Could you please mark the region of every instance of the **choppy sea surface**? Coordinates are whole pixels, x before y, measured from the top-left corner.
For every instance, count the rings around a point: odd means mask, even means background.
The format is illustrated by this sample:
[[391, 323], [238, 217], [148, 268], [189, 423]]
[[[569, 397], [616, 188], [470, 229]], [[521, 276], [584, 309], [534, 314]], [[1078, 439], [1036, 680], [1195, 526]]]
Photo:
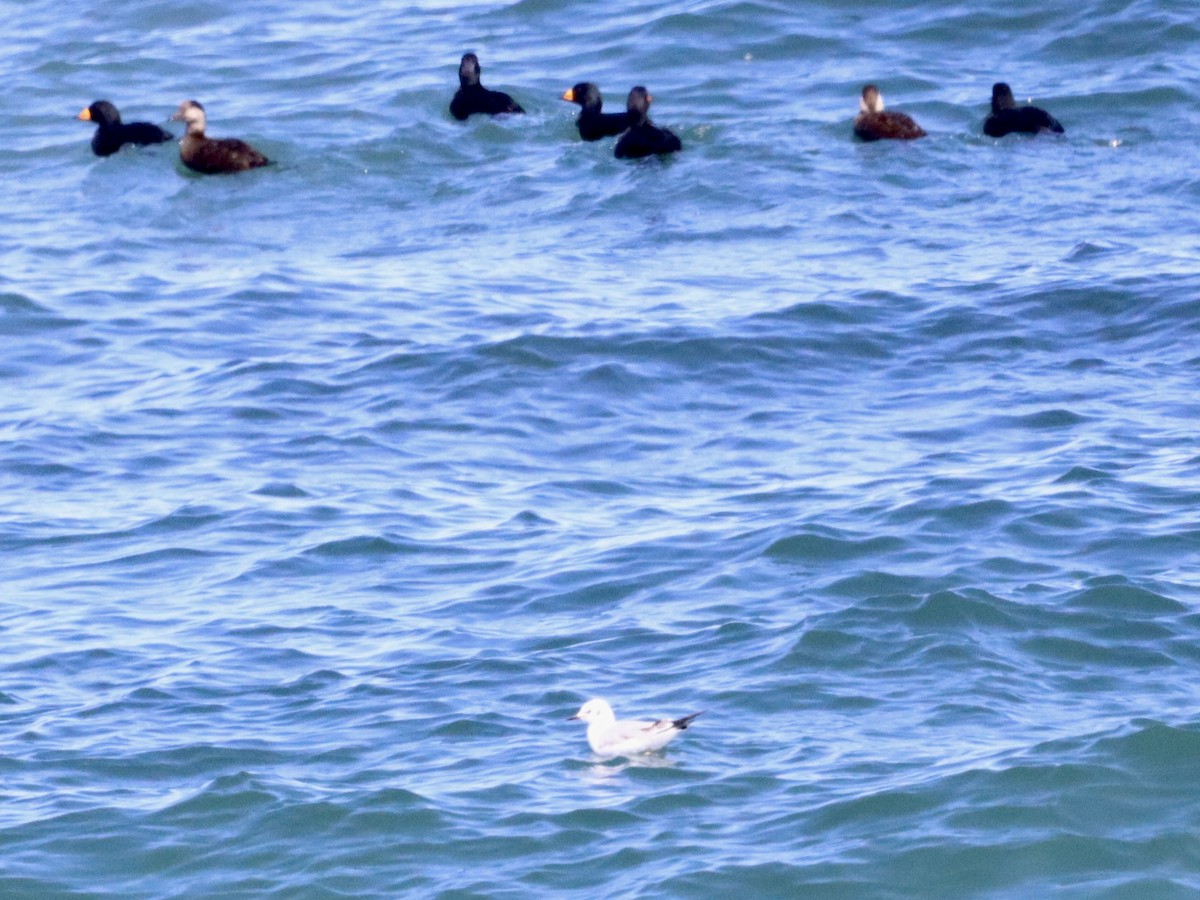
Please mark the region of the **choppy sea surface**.
[[[53, 4], [9, 3], [0, 60], [0, 649], [0, 897], [167, 897], [1195, 897], [1200, 887], [1200, 24], [1185, 0], [1007, 3], [555, 2], [334, 6], [302, 0]], [[173, 143], [94, 158], [77, 110], [106, 97], [130, 120], [164, 121], [185, 97], [207, 106], [210, 135], [249, 139], [278, 163], [237, 177], [199, 177], [182, 168]], [[564, 88], [595, 80], [614, 110], [637, 82], [655, 95], [652, 117], [684, 140], [677, 158], [629, 163], [577, 138]], [[569, 715], [593, 695], [633, 717], [706, 712], [660, 756], [599, 761]], [[512, 92], [528, 116], [457, 123], [446, 112], [463, 51], [480, 54], [484, 84]], [[1065, 138], [983, 138], [979, 129], [997, 79], [1063, 122]], [[866, 81], [930, 132], [919, 142], [856, 144], [849, 128]]]

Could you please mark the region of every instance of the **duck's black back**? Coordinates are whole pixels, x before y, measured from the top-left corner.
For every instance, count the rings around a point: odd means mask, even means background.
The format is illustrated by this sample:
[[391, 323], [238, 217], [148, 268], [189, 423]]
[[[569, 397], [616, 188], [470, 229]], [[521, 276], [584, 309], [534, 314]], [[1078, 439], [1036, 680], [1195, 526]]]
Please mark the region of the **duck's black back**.
[[493, 115], [508, 113], [524, 113], [523, 108], [507, 93], [487, 89], [480, 84], [461, 86], [451, 101], [450, 112], [457, 120], [466, 120], [470, 115], [479, 113]]
[[653, 155], [677, 152], [683, 148], [679, 138], [671, 131], [654, 125], [648, 120], [626, 130], [618, 141], [613, 154], [618, 158], [640, 158]]
[[993, 137], [1001, 137], [1010, 133], [1025, 133], [1029, 134], [1048, 133], [1064, 133], [1064, 127], [1045, 110], [1034, 106], [999, 109], [988, 117], [984, 125], [984, 133]]
[[581, 138], [586, 141], [595, 141], [607, 137], [621, 135], [632, 123], [627, 112], [615, 113], [603, 113], [596, 109], [585, 108], [577, 118], [577, 125]]

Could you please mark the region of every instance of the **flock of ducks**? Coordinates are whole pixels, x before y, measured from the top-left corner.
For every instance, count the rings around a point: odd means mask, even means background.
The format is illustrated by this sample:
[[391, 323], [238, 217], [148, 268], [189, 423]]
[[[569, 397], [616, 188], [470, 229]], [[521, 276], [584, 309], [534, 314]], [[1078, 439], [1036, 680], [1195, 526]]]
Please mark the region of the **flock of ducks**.
[[[629, 92], [625, 113], [603, 113], [600, 89], [592, 82], [581, 82], [564, 92], [562, 99], [579, 104], [581, 112], [576, 122], [581, 138], [586, 141], [596, 141], [605, 137], [620, 136], [613, 150], [616, 158], [636, 158], [676, 152], [682, 149], [682, 142], [674, 133], [651, 122], [647, 114], [653, 98], [643, 85], [636, 86]], [[463, 120], [476, 113], [493, 115], [525, 112], [508, 93], [485, 88], [480, 82], [481, 68], [475, 53], [467, 53], [462, 57], [459, 70], [460, 86], [450, 104], [450, 112], [456, 119]]]
[[[615, 136], [614, 156], [631, 159], [674, 153], [682, 149], [682, 141], [670, 130], [654, 125], [648, 114], [653, 97], [641, 84], [629, 90], [624, 113], [603, 113], [600, 89], [593, 82], [580, 82], [564, 92], [562, 99], [582, 107], [576, 123], [581, 138], [587, 142]], [[210, 138], [205, 134], [206, 120], [204, 107], [196, 100], [184, 100], [170, 120], [184, 122], [186, 131], [180, 142], [180, 160], [191, 170], [205, 174], [233, 173], [268, 165], [271, 160], [249, 144], [236, 138]], [[77, 116], [98, 126], [91, 143], [94, 154], [104, 157], [117, 152], [124, 144], [149, 145], [174, 140], [174, 136], [156, 124], [144, 122], [123, 123], [116, 107], [107, 100], [97, 100]], [[992, 88], [991, 111], [982, 128], [986, 135], [997, 138], [1012, 133], [1036, 134], [1065, 132], [1062, 125], [1046, 111], [1031, 105], [1017, 106], [1009, 85], [1000, 81]], [[450, 103], [450, 115], [461, 121], [475, 114], [500, 115], [525, 113], [523, 109], [508, 93], [488, 89], [480, 83], [481, 69], [477, 54], [465, 53], [459, 65], [459, 88]], [[885, 139], [912, 140], [927, 134], [908, 114], [884, 109], [883, 96], [874, 84], [864, 86], [852, 132], [863, 142]]]
[[[653, 98], [643, 85], [630, 89], [624, 113], [603, 113], [600, 89], [592, 82], [579, 82], [564, 92], [561, 99], [581, 106], [576, 122], [581, 139], [590, 142], [617, 136], [613, 154], [618, 158], [636, 158], [679, 152], [683, 145], [676, 134], [654, 125], [647, 115]], [[599, 698], [586, 702], [572, 719], [588, 722], [587, 739], [594, 752], [604, 757], [626, 756], [660, 750], [701, 714], [652, 721], [617, 720], [610, 704]], [[197, 100], [184, 100], [170, 120], [184, 122], [186, 131], [180, 142], [180, 159], [186, 167], [205, 175], [238, 172], [269, 165], [269, 158], [244, 141], [232, 138], [215, 139], [207, 136], [205, 110]], [[143, 122], [123, 123], [115, 105], [100, 99], [79, 113], [78, 118], [98, 125], [90, 144], [95, 154], [102, 157], [116, 153], [124, 144], [149, 145], [174, 140], [174, 136], [155, 124]], [[459, 64], [459, 88], [450, 103], [450, 114], [460, 122], [475, 114], [498, 115], [525, 113], [522, 107], [507, 93], [486, 89], [480, 82], [481, 68], [476, 54], [466, 53]], [[1009, 85], [997, 82], [992, 89], [991, 111], [982, 128], [986, 135], [999, 138], [1010, 133], [1063, 133], [1063, 126], [1046, 111], [1034, 106], [1017, 107]], [[865, 142], [885, 139], [912, 140], [927, 134], [908, 114], [885, 110], [882, 95], [874, 84], [864, 86], [853, 128], [854, 134]]]

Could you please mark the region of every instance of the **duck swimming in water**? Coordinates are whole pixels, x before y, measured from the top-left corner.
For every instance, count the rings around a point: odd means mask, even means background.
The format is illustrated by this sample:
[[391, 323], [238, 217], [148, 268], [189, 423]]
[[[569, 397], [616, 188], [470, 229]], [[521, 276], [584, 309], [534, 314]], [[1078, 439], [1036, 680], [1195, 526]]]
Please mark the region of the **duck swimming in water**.
[[885, 110], [882, 95], [874, 84], [868, 84], [863, 89], [860, 99], [860, 111], [854, 122], [853, 128], [855, 135], [864, 141], [873, 141], [883, 139], [914, 139], [926, 136], [926, 132], [909, 116], [903, 113]]
[[173, 121], [183, 121], [186, 125], [186, 133], [180, 144], [180, 158], [189, 169], [206, 174], [218, 174], [238, 172], [270, 164], [268, 158], [246, 142], [234, 138], [216, 139], [210, 138], [205, 134], [206, 118], [204, 107], [196, 100], [185, 100], [171, 117]]
[[672, 131], [654, 125], [648, 117], [648, 111], [653, 99], [645, 87], [639, 85], [630, 90], [627, 100], [627, 111], [630, 121], [629, 128], [622, 134], [615, 147], [614, 154], [617, 158], [640, 158], [653, 155], [677, 152], [682, 149], [682, 142]]
[[1032, 105], [1020, 107], [1016, 105], [1011, 89], [1007, 83], [1000, 82], [993, 85], [991, 103], [992, 112], [985, 121], [983, 128], [985, 134], [992, 137], [1000, 137], [1013, 132], [1032, 134], [1054, 133], [1061, 134], [1065, 132], [1063, 126], [1045, 110]]
[[507, 93], [487, 89], [480, 83], [481, 69], [478, 58], [474, 53], [465, 53], [461, 60], [459, 70], [460, 87], [450, 102], [450, 113], [458, 120], [466, 120], [470, 115], [478, 113], [493, 115], [508, 113], [524, 114], [522, 107]]
[[146, 122], [122, 123], [118, 109], [108, 100], [97, 100], [81, 111], [76, 118], [81, 120], [95, 122], [97, 128], [92, 138], [91, 145], [94, 154], [101, 157], [109, 156], [117, 152], [124, 144], [149, 145], [166, 142], [174, 139], [173, 135], [157, 125]]
[[585, 141], [595, 141], [605, 137], [619, 135], [629, 127], [631, 120], [628, 112], [602, 113], [602, 98], [598, 86], [590, 82], [581, 82], [568, 89], [562, 96], [563, 100], [576, 103], [581, 107], [581, 112], [575, 121], [581, 138]]

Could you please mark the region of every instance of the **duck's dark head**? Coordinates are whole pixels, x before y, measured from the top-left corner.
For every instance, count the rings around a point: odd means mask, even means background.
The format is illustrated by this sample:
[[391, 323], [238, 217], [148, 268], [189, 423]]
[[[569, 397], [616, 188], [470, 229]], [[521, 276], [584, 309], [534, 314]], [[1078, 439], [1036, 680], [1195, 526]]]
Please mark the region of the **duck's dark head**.
[[120, 124], [121, 120], [119, 112], [113, 104], [106, 100], [97, 100], [79, 113], [77, 118], [86, 121], [92, 121], [101, 126]]
[[639, 85], [630, 90], [627, 100], [627, 109], [632, 124], [643, 124], [648, 117], [648, 110], [654, 99], [645, 87]]
[[585, 109], [591, 109], [599, 111], [602, 101], [600, 97], [600, 89], [591, 82], [580, 82], [572, 88], [566, 89], [563, 93], [563, 100], [578, 104]]
[[481, 70], [478, 58], [474, 53], [465, 53], [461, 60], [459, 70], [460, 87], [466, 87], [480, 84]]
[[576, 84], [562, 95], [562, 99], [579, 105], [586, 110], [599, 110], [602, 105], [602, 98], [598, 86], [589, 82], [582, 82]]
[[1007, 83], [1000, 82], [993, 85], [991, 103], [993, 112], [998, 112], [1005, 109], [1012, 109], [1016, 106], [1012, 91], [1010, 87]]

